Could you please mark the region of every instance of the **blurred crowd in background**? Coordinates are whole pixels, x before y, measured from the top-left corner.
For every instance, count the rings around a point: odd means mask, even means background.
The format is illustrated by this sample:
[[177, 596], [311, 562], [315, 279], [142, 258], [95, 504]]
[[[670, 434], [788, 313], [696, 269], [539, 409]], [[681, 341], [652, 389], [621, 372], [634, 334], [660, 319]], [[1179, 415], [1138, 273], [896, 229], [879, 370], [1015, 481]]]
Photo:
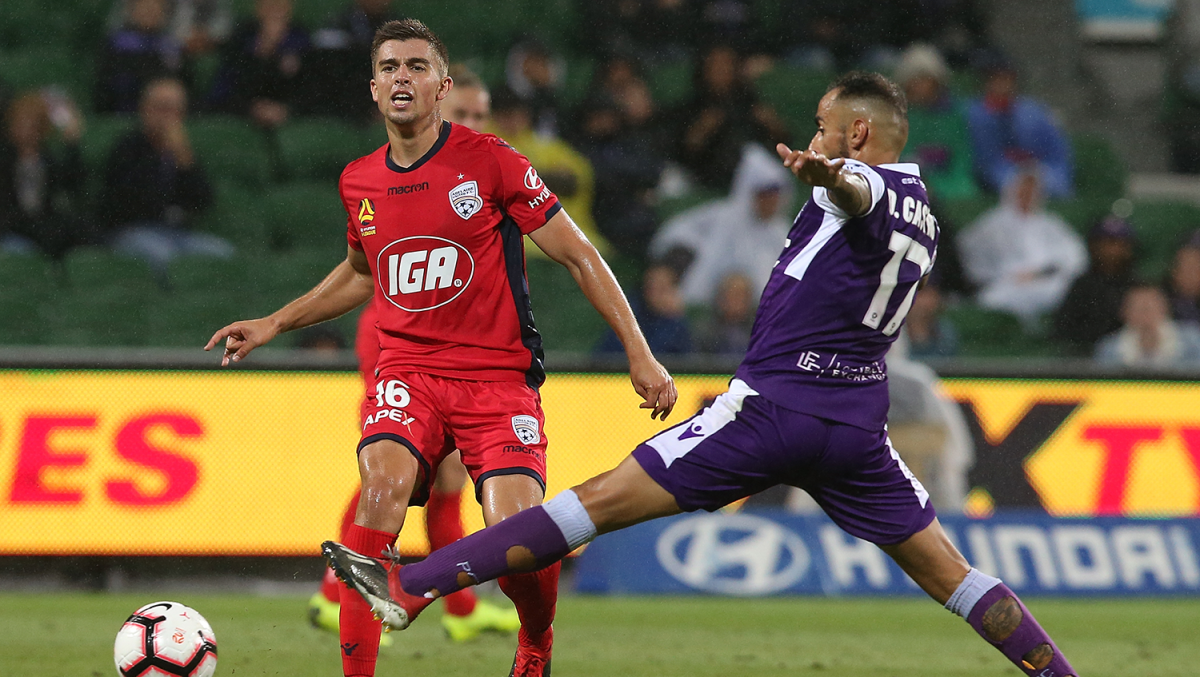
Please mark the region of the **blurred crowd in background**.
[[[577, 3], [570, 35], [509, 35], [507, 53], [464, 53], [451, 43], [451, 59], [479, 72], [460, 71], [460, 86], [477, 88], [491, 114], [485, 126], [527, 155], [576, 221], [615, 263], [655, 353], [738, 356], [746, 349], [757, 299], [798, 209], [808, 195], [780, 165], [774, 145], [807, 146], [817, 100], [834, 73], [854, 67], [891, 75], [909, 97], [910, 136], [903, 160], [919, 163], [943, 231], [935, 273], [913, 302], [907, 325], [908, 353], [917, 358], [963, 355], [964, 334], [1019, 334], [1024, 354], [1092, 357], [1101, 363], [1137, 366], [1200, 365], [1200, 235], [1200, 221], [1171, 224], [1170, 244], [1148, 247], [1117, 192], [1092, 191], [1072, 222], [1059, 213], [1084, 200], [1080, 186], [1107, 167], [1080, 167], [1072, 137], [1049, 106], [1023, 90], [1020, 68], [991, 43], [980, 0], [780, 1], [765, 15], [751, 0], [586, 0]], [[88, 65], [87, 90], [67, 82], [24, 89], [0, 84], [6, 129], [0, 142], [0, 252], [6, 257], [40, 257], [57, 261], [102, 252], [146, 262], [152, 281], [169, 293], [179, 260], [246, 261], [304, 247], [287, 238], [240, 239], [220, 226], [235, 194], [262, 191], [221, 170], [250, 143], [233, 136], [200, 145], [192, 136], [196, 121], [238, 119], [267, 151], [257, 161], [273, 186], [285, 185], [296, 171], [285, 149], [289, 134], [373, 139], [373, 145], [344, 144], [340, 165], [386, 142], [368, 87], [370, 42], [377, 25], [409, 14], [404, 0], [349, 0], [313, 26], [298, 20], [292, 0], [120, 0], [109, 6], [94, 49], [71, 57]], [[615, 337], [598, 329], [570, 346], [600, 353], [621, 351]], [[1173, 157], [1180, 171], [1199, 171], [1187, 134], [1179, 131]], [[1195, 73], [1179, 67], [1179, 110], [1192, 108]], [[321, 223], [334, 262], [343, 221]], [[534, 307], [553, 314], [554, 297], [533, 283]], [[334, 330], [306, 336], [315, 345], [340, 345]], [[325, 198], [336, 206], [336, 171], [322, 179]], [[86, 152], [93, 127], [110, 131], [96, 151]], [[531, 272], [543, 264], [529, 245]]]

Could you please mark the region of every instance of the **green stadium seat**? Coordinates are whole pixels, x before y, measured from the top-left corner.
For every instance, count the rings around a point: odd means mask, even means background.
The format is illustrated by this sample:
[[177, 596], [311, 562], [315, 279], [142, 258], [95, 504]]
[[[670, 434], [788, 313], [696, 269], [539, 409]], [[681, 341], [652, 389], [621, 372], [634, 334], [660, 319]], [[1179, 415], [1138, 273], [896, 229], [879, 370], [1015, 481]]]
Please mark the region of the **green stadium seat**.
[[1140, 256], [1139, 272], [1150, 279], [1159, 279], [1168, 272], [1176, 250], [1187, 236], [1200, 229], [1200, 207], [1190, 203], [1165, 201], [1139, 201], [1134, 203], [1134, 210], [1130, 219], [1138, 236]]
[[1091, 197], [1107, 199], [1110, 203], [1124, 195], [1128, 172], [1122, 159], [1106, 138], [1095, 134], [1080, 133], [1072, 136], [1071, 140], [1074, 154], [1076, 194], [1081, 197]]
[[787, 121], [792, 132], [800, 139], [808, 139], [815, 130], [813, 120], [817, 105], [833, 79], [832, 74], [792, 66], [780, 65], [761, 75], [757, 81], [757, 87], [764, 101], [772, 105], [780, 116]]
[[531, 258], [527, 263], [527, 273], [535, 322], [542, 336], [546, 350], [561, 351], [590, 352], [607, 328], [605, 322], [590, 304], [566, 268], [549, 260]]
[[104, 290], [113, 290], [126, 291], [144, 289], [156, 289], [157, 285], [150, 268], [143, 260], [119, 255], [101, 247], [82, 247], [71, 250], [64, 259], [65, 278], [70, 287], [80, 294]]
[[351, 125], [335, 119], [309, 119], [290, 122], [278, 131], [279, 156], [281, 164], [279, 170], [283, 177], [298, 179], [323, 179], [329, 181], [336, 180], [346, 165], [357, 158], [370, 153], [388, 142], [381, 124], [367, 128]]
[[1030, 342], [1016, 317], [1008, 313], [981, 308], [971, 304], [964, 303], [949, 307], [945, 311], [945, 316], [951, 321], [958, 331], [960, 339], [959, 355], [966, 357], [997, 357], [1019, 355], [1024, 353], [1027, 346]]
[[275, 249], [290, 249], [303, 248], [336, 255], [345, 255], [347, 215], [339, 197], [336, 182], [332, 181], [315, 181], [311, 182], [296, 182], [268, 189], [262, 196], [260, 213], [265, 221], [267, 237]]
[[0, 290], [0, 345], [33, 345], [45, 342], [45, 329], [42, 319], [42, 311], [45, 300], [45, 295], [30, 294], [21, 289], [5, 288]]
[[259, 187], [267, 183], [271, 173], [272, 161], [265, 134], [247, 120], [230, 116], [197, 116], [188, 123], [189, 135], [198, 160], [210, 177], [232, 182], [247, 188]]
[[329, 249], [324, 251], [316, 250], [298, 251], [266, 257], [260, 261], [256, 267], [255, 292], [258, 298], [257, 303], [268, 311], [275, 309], [312, 289], [345, 258], [344, 250]]
[[258, 276], [256, 272], [257, 261], [244, 257], [229, 259], [217, 259], [206, 257], [188, 257], [179, 258], [171, 262], [168, 272], [169, 286], [173, 294], [188, 293], [208, 293], [217, 294], [229, 292], [244, 293], [250, 291]]
[[949, 227], [956, 231], [962, 231], [977, 219], [985, 212], [997, 205], [996, 198], [988, 197], [970, 199], [954, 200], [944, 200], [936, 202], [934, 214], [939, 219], [939, 225], [943, 228]]
[[268, 229], [269, 222], [264, 218], [263, 189], [250, 189], [238, 182], [230, 182], [217, 179], [215, 183], [215, 197], [214, 204], [201, 218], [198, 226], [201, 230], [218, 235], [232, 242], [243, 252], [256, 252], [270, 248]]
[[247, 296], [235, 290], [188, 290], [174, 293], [164, 299], [147, 320], [147, 344], [158, 346], [182, 346], [201, 347], [220, 328], [235, 321], [262, 315], [252, 304], [246, 302]]
[[54, 263], [44, 257], [6, 254], [0, 253], [0, 294], [12, 293], [37, 298], [41, 298], [53, 292], [60, 280], [59, 270]]
[[135, 116], [126, 114], [92, 115], [87, 120], [81, 144], [81, 152], [84, 162], [96, 180], [102, 181], [102, 175], [109, 155], [119, 139], [135, 128], [137, 121]]
[[693, 64], [687, 61], [679, 61], [652, 68], [648, 73], [648, 85], [656, 103], [661, 107], [670, 107], [682, 104], [687, 101], [692, 94], [693, 84]]
[[159, 291], [153, 286], [126, 288], [108, 286], [104, 287], [83, 287], [70, 294], [63, 294], [43, 309], [43, 322], [46, 334], [45, 343], [56, 345], [89, 346], [135, 346], [148, 344], [147, 328], [149, 320], [162, 306]]

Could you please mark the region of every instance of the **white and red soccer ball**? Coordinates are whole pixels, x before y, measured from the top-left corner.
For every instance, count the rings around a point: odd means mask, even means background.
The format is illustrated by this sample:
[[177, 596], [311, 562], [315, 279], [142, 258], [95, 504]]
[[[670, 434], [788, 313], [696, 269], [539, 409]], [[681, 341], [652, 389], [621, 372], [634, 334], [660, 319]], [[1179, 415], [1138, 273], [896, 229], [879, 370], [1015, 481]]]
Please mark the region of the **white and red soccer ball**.
[[114, 647], [114, 658], [120, 677], [212, 677], [217, 663], [217, 644], [211, 625], [193, 609], [177, 602], [161, 601], [141, 607], [128, 618], [117, 635]]

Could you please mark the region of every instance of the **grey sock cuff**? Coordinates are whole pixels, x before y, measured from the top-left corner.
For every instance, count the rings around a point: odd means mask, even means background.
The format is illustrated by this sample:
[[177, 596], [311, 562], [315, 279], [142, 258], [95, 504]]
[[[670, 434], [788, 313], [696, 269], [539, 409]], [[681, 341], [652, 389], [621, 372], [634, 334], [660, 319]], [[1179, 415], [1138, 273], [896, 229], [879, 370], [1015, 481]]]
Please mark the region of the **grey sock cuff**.
[[569, 547], [573, 550], [595, 538], [597, 531], [586, 510], [573, 490], [565, 490], [542, 506], [561, 531]]
[[971, 611], [982, 596], [997, 585], [1001, 583], [1000, 579], [984, 574], [972, 568], [945, 605], [946, 609], [964, 618], [968, 617]]

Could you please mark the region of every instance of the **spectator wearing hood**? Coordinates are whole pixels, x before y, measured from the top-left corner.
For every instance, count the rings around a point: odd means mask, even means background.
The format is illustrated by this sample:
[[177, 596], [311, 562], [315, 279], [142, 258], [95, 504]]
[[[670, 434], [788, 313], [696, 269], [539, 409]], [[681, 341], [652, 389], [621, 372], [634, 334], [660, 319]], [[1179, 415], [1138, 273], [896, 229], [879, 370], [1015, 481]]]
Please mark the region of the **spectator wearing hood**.
[[997, 59], [986, 68], [983, 96], [971, 102], [967, 109], [968, 126], [971, 136], [976, 173], [984, 188], [997, 193], [1027, 164], [1034, 163], [1042, 168], [1045, 192], [1053, 197], [1070, 197], [1073, 191], [1073, 160], [1069, 141], [1048, 107], [1041, 102], [1019, 94], [1017, 70], [1005, 61]]
[[728, 274], [740, 271], [752, 280], [752, 295], [757, 300], [765, 286], [792, 224], [790, 213], [794, 187], [791, 176], [774, 155], [760, 146], [746, 145], [735, 171], [732, 193], [726, 198], [703, 204], [678, 215], [666, 223], [651, 244], [651, 255], [658, 256], [676, 247], [692, 251], [693, 261], [682, 277], [682, 295], [688, 304], [710, 306], [714, 301], [719, 283]]
[[904, 90], [908, 101], [909, 135], [901, 161], [917, 163], [921, 168], [922, 177], [939, 199], [952, 200], [978, 197], [979, 191], [974, 179], [970, 139], [965, 116], [959, 103], [949, 91], [949, 68], [936, 48], [926, 44], [914, 44], [905, 51], [894, 77]]
[[1087, 253], [1081, 238], [1058, 216], [1044, 209], [1041, 175], [1036, 168], [1027, 166], [1013, 176], [1005, 186], [1000, 205], [985, 213], [961, 235], [958, 244], [966, 276], [978, 287], [977, 302], [984, 307], [1009, 312], [1019, 317], [1027, 327], [1035, 325], [1042, 315], [1060, 305], [1074, 279], [1082, 273], [1086, 265]]
[[1132, 283], [1136, 239], [1132, 226], [1125, 220], [1115, 216], [1108, 216], [1091, 228], [1088, 239], [1089, 265], [1087, 271], [1074, 281], [1056, 317], [1054, 335], [1075, 354], [1085, 356], [1092, 350], [1099, 339], [1119, 329], [1121, 325], [1121, 308], [1124, 296]]

